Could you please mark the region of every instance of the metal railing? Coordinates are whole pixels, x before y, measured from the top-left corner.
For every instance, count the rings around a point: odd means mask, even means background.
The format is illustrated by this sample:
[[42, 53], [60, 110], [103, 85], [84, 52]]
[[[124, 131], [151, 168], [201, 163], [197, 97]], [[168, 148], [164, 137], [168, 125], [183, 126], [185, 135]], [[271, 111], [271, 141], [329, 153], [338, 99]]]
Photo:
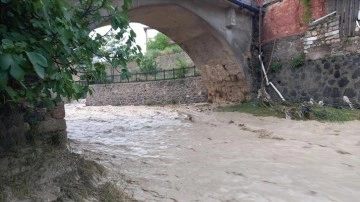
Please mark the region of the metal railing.
[[[121, 74], [113, 75], [109, 75], [102, 79], [93, 81], [89, 84], [98, 84], [121, 83], [140, 82], [153, 81], [170, 80], [190, 77], [194, 77], [201, 76], [200, 73], [199, 69], [197, 67], [193, 66], [194, 67], [180, 68], [175, 68], [168, 70], [158, 70], [150, 72], [133, 72], [135, 73], [129, 72], [128, 76]], [[86, 86], [88, 85], [86, 81], [76, 81], [76, 83], [82, 86]]]

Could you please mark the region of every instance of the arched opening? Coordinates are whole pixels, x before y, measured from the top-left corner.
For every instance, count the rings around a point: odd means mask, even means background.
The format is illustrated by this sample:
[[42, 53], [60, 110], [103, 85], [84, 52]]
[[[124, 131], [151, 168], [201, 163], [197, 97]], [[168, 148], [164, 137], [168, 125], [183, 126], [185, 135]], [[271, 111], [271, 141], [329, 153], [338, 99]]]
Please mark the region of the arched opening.
[[175, 4], [158, 4], [160, 5], [142, 6], [131, 9], [129, 13], [131, 21], [145, 24], [165, 34], [182, 47], [200, 69], [204, 83], [208, 90], [208, 95], [209, 101], [219, 102], [228, 101], [236, 102], [245, 100], [245, 96], [249, 93], [249, 87], [245, 77], [243, 68], [237, 60], [230, 46], [221, 35], [202, 18], [187, 9]]

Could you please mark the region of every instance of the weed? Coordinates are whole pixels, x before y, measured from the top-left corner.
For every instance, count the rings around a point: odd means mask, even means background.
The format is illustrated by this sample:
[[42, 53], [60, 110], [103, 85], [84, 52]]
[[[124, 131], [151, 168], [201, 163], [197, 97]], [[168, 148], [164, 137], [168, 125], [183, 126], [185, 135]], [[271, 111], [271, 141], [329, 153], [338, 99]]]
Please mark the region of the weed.
[[311, 0], [301, 0], [299, 1], [303, 4], [304, 8], [303, 14], [302, 16], [303, 20], [305, 23], [309, 23], [311, 20], [311, 14], [312, 16], [311, 9]]
[[290, 66], [293, 68], [297, 68], [301, 66], [305, 63], [305, 53], [301, 52], [303, 53], [301, 53], [297, 56], [291, 60]]
[[277, 72], [281, 70], [282, 68], [282, 64], [280, 60], [275, 60], [277, 61], [273, 61], [270, 66], [270, 68], [273, 72]]

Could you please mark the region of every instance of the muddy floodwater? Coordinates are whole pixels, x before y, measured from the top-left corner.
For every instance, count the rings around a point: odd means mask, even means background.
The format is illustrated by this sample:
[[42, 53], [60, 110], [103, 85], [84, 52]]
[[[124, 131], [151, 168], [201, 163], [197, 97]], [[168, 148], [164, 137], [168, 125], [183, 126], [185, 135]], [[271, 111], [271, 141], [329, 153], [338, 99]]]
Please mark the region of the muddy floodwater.
[[242, 113], [214, 112], [206, 106], [179, 106], [159, 107], [137, 106], [118, 107], [112, 106], [88, 107], [83, 104], [67, 104], [66, 109], [66, 117], [70, 142], [70, 149], [96, 161], [106, 167], [115, 178], [119, 177], [126, 182], [124, 189], [139, 201], [175, 201], [188, 202], [192, 201], [261, 202], [360, 202], [360, 121], [342, 123], [322, 123], [314, 121], [294, 121], [269, 117], [256, 117]]

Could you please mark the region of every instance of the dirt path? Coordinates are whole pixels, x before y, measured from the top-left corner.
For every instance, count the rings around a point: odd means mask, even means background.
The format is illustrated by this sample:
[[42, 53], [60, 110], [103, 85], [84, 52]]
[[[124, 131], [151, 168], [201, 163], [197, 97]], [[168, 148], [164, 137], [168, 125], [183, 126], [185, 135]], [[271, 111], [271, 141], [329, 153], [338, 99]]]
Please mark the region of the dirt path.
[[323, 123], [312, 121], [293, 121], [275, 118], [254, 117], [250, 115], [237, 113], [222, 113], [205, 110], [201, 112], [194, 107], [86, 107], [80, 104], [66, 105], [68, 130], [72, 148], [78, 152], [96, 160], [115, 174], [122, 173], [128, 184], [127, 189], [140, 201], [222, 201], [261, 202], [270, 201], [274, 202], [301, 201], [308, 202], [313, 201], [320, 202], [324, 201], [357, 202], [360, 196], [360, 121], [341, 123]]

